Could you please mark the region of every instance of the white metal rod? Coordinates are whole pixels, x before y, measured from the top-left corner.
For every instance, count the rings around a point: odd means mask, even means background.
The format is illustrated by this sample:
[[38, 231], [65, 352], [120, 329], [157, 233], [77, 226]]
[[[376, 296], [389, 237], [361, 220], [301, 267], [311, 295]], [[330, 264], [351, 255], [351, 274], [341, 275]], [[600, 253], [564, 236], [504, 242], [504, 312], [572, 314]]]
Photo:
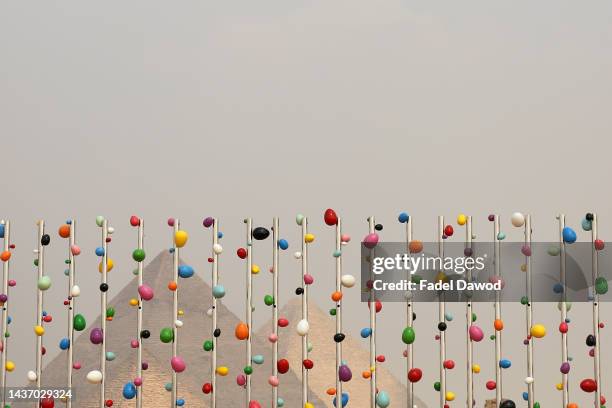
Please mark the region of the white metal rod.
[[[566, 246], [563, 237], [563, 230], [565, 227], [565, 215], [560, 213], [559, 217], [560, 251], [560, 278], [563, 291], [561, 305], [561, 321], [565, 322], [567, 318], [567, 297], [566, 274]], [[569, 377], [567, 373], [562, 374], [563, 398], [563, 407], [567, 407], [569, 400]], [[568, 340], [567, 333], [561, 333], [562, 347], [562, 363], [568, 361]]]
[[[370, 336], [370, 370], [371, 374], [370, 379], [370, 408], [376, 408], [376, 395], [377, 383], [376, 379], [377, 375], [376, 370], [377, 363], [376, 358], [376, 299], [373, 287], [370, 290], [370, 308], [369, 312], [371, 333]], [[370, 252], [370, 281], [374, 280], [373, 266], [374, 248]], [[375, 233], [375, 219], [373, 215], [368, 218], [369, 228], [369, 233]], [[336, 395], [337, 406], [342, 406], [342, 396]]]
[[[178, 283], [179, 251], [179, 247], [174, 243], [173, 262], [173, 278], [177, 286], [173, 293], [173, 311], [172, 322], [171, 322], [173, 330], [172, 357], [175, 358], [178, 354], [178, 330], [176, 326], [176, 321], [178, 317], [178, 304], [179, 300], [178, 295], [179, 288]], [[171, 407], [174, 408], [177, 406], [177, 397], [178, 387], [177, 374], [175, 370], [172, 370], [172, 378]], [[173, 231], [175, 237], [180, 228], [180, 221], [175, 218]]]
[[[10, 299], [4, 302], [2, 310], [2, 332], [1, 330], [3, 349], [1, 355], [1, 364], [2, 368], [1, 379], [1, 385], [3, 398], [2, 407], [6, 406], [6, 366], [8, 350], [8, 338], [6, 335], [8, 323], [8, 302]], [[3, 262], [3, 293], [8, 296], [9, 287], [8, 284], [10, 269], [10, 259]], [[3, 251], [10, 251], [10, 222], [8, 219], [4, 224], [4, 234]]]
[[[473, 322], [472, 316], [473, 314], [473, 304], [471, 298], [467, 298], [466, 303], [467, 343], [467, 397], [466, 404], [467, 408], [472, 408], [474, 404], [474, 392], [473, 381], [474, 377], [472, 368], [473, 364], [473, 343], [469, 332]], [[472, 217], [468, 215], [466, 222], [466, 241], [465, 246], [471, 250], [472, 248]], [[472, 268], [468, 268], [467, 273], [467, 280], [471, 283], [473, 279], [472, 272]]]
[[[137, 316], [137, 337], [139, 344], [137, 351], [137, 376], [142, 379], [143, 374], [142, 365], [142, 352], [143, 344], [141, 335], [143, 323], [144, 303], [142, 298], [139, 293], [139, 300]], [[144, 249], [143, 241], [144, 239], [144, 220], [139, 217], [138, 234], [138, 249]], [[136, 398], [136, 404], [137, 408], [141, 408], [143, 403], [144, 381], [142, 381], [140, 386], [136, 387], [137, 391]], [[143, 262], [138, 262], [138, 287], [143, 286]]]
[[[100, 359], [102, 378], [100, 385], [100, 408], [104, 408], [105, 406], [106, 364], [106, 340], [107, 336], [106, 327], [107, 292], [108, 291], [101, 291], [101, 321], [102, 339]], [[103, 248], [102, 267], [102, 284], [107, 284], [108, 260], [108, 244], [107, 240], [108, 234], [108, 223], [106, 219], [104, 219], [102, 225], [102, 244]]]
[[[213, 346], [211, 364], [212, 389], [211, 396], [211, 408], [216, 408], [216, 374], [217, 366], [217, 337], [214, 335], [217, 328], [218, 321], [217, 306], [217, 298], [212, 295], [212, 306], [213, 310], [212, 323], [212, 328], [213, 334], [212, 338]], [[218, 261], [219, 257], [214, 249], [218, 243], [218, 219], [215, 218], [213, 222], [213, 248], [212, 279], [212, 285], [214, 289], [218, 284]]]
[[599, 295], [595, 289], [596, 280], [599, 278], [598, 257], [598, 252], [595, 247], [595, 242], [598, 238], [598, 224], [597, 214], [593, 213], [593, 218], [591, 222], [592, 253], [592, 257], [593, 303], [593, 328], [595, 340], [594, 353], [594, 374], [597, 387], [594, 398], [595, 398], [595, 408], [601, 408], [601, 402], [600, 397], [601, 391], [600, 358], [600, 336], [599, 303]]
[[[532, 287], [532, 265], [531, 256], [525, 256], [526, 272], [526, 294], [527, 298], [526, 311], [526, 328], [527, 336], [530, 336], [530, 330], [533, 323], [533, 310]], [[534, 379], [533, 349], [534, 345], [533, 339], [529, 339], [527, 347], [527, 376]], [[525, 220], [524, 232], [525, 244], [526, 246], [531, 247], [532, 238], [531, 217], [528, 213]], [[528, 408], [533, 408], [535, 397], [535, 385], [532, 380], [528, 385]]]
[[[45, 224], [44, 220], [40, 220], [38, 224], [38, 282], [44, 275], [44, 246], [41, 241], [45, 231]], [[43, 341], [42, 336], [37, 336], [36, 347], [37, 347], [36, 354], [36, 386], [39, 390], [41, 386], [42, 362], [42, 353]], [[36, 325], [43, 325], [42, 314], [44, 305], [43, 291], [37, 287], [37, 314]], [[39, 407], [40, 399], [35, 402], [35, 407]]]
[[[308, 245], [306, 242], [306, 234], [308, 234], [308, 220], [306, 216], [302, 221], [302, 260], [302, 275], [301, 284], [303, 292], [302, 295], [302, 320], [308, 321], [308, 300], [309, 292], [308, 285], [305, 284], [305, 276], [308, 275]], [[304, 407], [308, 400], [308, 371], [303, 363], [302, 365], [302, 406]], [[302, 336], [302, 362], [308, 359], [309, 354], [308, 351], [308, 332], [306, 335]]]
[[[446, 330], [439, 330], [439, 360], [440, 388], [440, 408], [444, 407], [446, 400], [446, 370], [444, 366], [444, 362], [446, 359]], [[438, 232], [437, 236], [438, 244], [438, 250], [440, 258], [444, 259], [444, 241], [443, 237], [444, 233], [444, 216], [438, 216]], [[439, 296], [439, 323], [445, 322], [445, 295], [443, 291], [440, 291]]]
[[[413, 327], [414, 321], [413, 322], [414, 304], [412, 300], [412, 295], [407, 301], [407, 307], [406, 311], [407, 323], [407, 327]], [[406, 345], [407, 361], [407, 374], [414, 367], [413, 344], [411, 343]], [[408, 252], [411, 257], [411, 254], [409, 250], [410, 244], [412, 240], [413, 230], [412, 218], [410, 215], [406, 223], [406, 239]], [[407, 382], [407, 408], [414, 408], [414, 384], [410, 381]], [[407, 269], [407, 281], [412, 282], [412, 272]]]
[[[252, 258], [253, 254], [252, 235], [252, 218], [248, 218], [246, 221], [246, 232], [247, 254], [246, 281], [246, 322], [248, 330], [248, 337], [246, 343], [246, 366], [252, 366], [252, 314], [253, 310], [252, 295]], [[245, 407], [248, 408], [251, 400], [251, 374], [246, 375], [246, 403]]]
[[[273, 342], [272, 374], [273, 377], [278, 378], [278, 369], [277, 365], [278, 359], [278, 307], [279, 301], [278, 297], [279, 265], [278, 241], [280, 236], [279, 233], [279, 221], [277, 217], [274, 217], [273, 222], [273, 302], [274, 300], [273, 309], [273, 319], [272, 323], [273, 327], [273, 332], [277, 340]], [[272, 386], [272, 408], [278, 408], [278, 386]]]
[[[69, 270], [68, 305], [68, 336], [69, 344], [67, 356], [68, 361], [67, 366], [68, 373], [67, 374], [67, 385], [68, 389], [72, 389], [73, 377], [73, 358], [74, 336], [74, 321], [73, 323], [74, 316], [75, 300], [72, 294], [72, 289], [75, 284], [75, 258], [76, 258], [72, 252], [72, 248], [75, 244], [76, 240], [75, 236], [76, 232], [76, 223], [73, 218], [70, 222], [70, 230], [68, 254], [69, 254]], [[67, 408], [72, 408], [72, 398], [68, 397], [66, 400], [66, 404]]]
[[[336, 359], [336, 367], [335, 371], [336, 379], [336, 399], [338, 408], [342, 406], [343, 385], [340, 379], [339, 370], [342, 364], [342, 342], [340, 341], [335, 343]], [[342, 333], [343, 328], [342, 319], [342, 296], [336, 303], [335, 330], [336, 333]], [[342, 286], [341, 282], [342, 270], [342, 256], [338, 256], [335, 258], [336, 280], [336, 284], [335, 291], [342, 293]], [[342, 219], [338, 217], [335, 230], [335, 251], [337, 252], [341, 251]]]
[[[499, 363], [502, 355], [502, 330], [496, 330], [495, 337], [495, 359], [496, 397], [496, 407], [499, 407], [503, 397], [502, 370]], [[501, 262], [501, 240], [499, 239], [500, 229], [500, 222], [499, 215], [495, 214], [494, 217], [494, 261], [495, 275], [497, 279], [502, 279]], [[500, 291], [495, 291], [495, 320], [501, 320], [501, 295]]]

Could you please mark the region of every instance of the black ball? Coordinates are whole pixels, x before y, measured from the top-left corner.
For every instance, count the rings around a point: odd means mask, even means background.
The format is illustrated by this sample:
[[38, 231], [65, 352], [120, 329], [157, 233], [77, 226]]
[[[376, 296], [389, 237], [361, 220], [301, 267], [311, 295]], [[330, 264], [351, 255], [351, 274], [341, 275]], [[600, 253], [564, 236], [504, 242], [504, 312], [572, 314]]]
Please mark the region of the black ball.
[[219, 337], [221, 334], [221, 330], [218, 328], [216, 328], [213, 333], [214, 337]]
[[148, 339], [150, 336], [150, 331], [145, 329], [146, 330], [142, 330], [140, 334], [141, 338], [146, 339]]
[[296, 287], [295, 294], [298, 295], [302, 295], [304, 293], [304, 289], [302, 287], [298, 287], [297, 289]]
[[413, 311], [412, 316], [413, 321], [416, 320], [417, 316], [415, 312], [414, 313]]
[[445, 331], [447, 328], [447, 324], [444, 322], [440, 322], [438, 325], [439, 332], [440, 331]]
[[50, 236], [48, 234], [44, 234], [41, 238], [41, 243], [44, 247], [45, 246], [49, 245], [50, 241]]
[[586, 345], [590, 347], [594, 347], [596, 344], [596, 340], [594, 335], [590, 334], [586, 337]]
[[511, 400], [505, 400], [500, 403], [500, 408], [516, 408], [516, 404]]
[[593, 221], [594, 217], [592, 213], [587, 213], [585, 217], [588, 221]]
[[340, 343], [341, 342], [345, 339], [345, 335], [342, 333], [338, 333], [334, 335], [334, 340], [336, 343]]
[[375, 226], [375, 230], [378, 231], [382, 231], [383, 229], [383, 225], [381, 224], [376, 224]]
[[270, 231], [267, 229], [263, 227], [258, 227], [252, 230], [252, 237], [257, 240], [264, 240], [270, 235]]
[[104, 292], [108, 291], [109, 287], [108, 284], [104, 283], [101, 283], [99, 287], [100, 291]]

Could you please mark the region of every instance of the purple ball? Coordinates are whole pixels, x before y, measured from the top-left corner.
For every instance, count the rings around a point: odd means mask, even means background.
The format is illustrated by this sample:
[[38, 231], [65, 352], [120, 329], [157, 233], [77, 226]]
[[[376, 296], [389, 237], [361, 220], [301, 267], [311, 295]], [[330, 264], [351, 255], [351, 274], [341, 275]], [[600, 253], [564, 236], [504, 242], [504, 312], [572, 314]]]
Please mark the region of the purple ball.
[[97, 345], [102, 343], [103, 341], [103, 331], [99, 328], [93, 328], [90, 333], [90, 342]]
[[532, 253], [531, 249], [529, 245], [523, 245], [521, 249], [522, 254], [528, 257], [532, 255]]
[[563, 374], [568, 374], [570, 370], [570, 364], [567, 362], [563, 362], [560, 368], [560, 372]]
[[464, 256], [469, 257], [471, 257], [473, 253], [473, 252], [472, 248], [468, 248], [470, 247], [464, 249]]
[[142, 370], [147, 370], [148, 368], [148, 362], [144, 362], [143, 360], [142, 365]]
[[1, 303], [5, 303], [8, 299], [8, 296], [5, 294], [0, 294], [0, 301]]
[[490, 214], [488, 217], [488, 220], [492, 222], [495, 220], [495, 216], [494, 214]]
[[214, 218], [210, 217], [208, 217], [203, 220], [203, 226], [207, 228], [211, 227], [214, 223]]
[[338, 370], [339, 377], [340, 381], [345, 382], [349, 382], [352, 378], [352, 373], [350, 369], [347, 365], [341, 365]]

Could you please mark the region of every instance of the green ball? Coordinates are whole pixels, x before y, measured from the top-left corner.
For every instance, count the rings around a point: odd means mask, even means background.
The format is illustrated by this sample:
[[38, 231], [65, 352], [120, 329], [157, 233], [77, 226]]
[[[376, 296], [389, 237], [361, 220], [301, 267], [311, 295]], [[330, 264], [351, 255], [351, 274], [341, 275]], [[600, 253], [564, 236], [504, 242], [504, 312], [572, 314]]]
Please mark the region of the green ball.
[[137, 249], [133, 251], [132, 255], [133, 259], [137, 262], [141, 262], [145, 259], [146, 255], [144, 249]]
[[476, 313], [472, 313], [472, 322], [476, 322], [477, 318], [477, 317]]
[[539, 402], [535, 402], [534, 404], [534, 408], [540, 408], [540, 404]]
[[79, 314], [78, 314], [74, 316], [73, 320], [73, 324], [74, 330], [79, 331], [83, 331], [86, 327], [86, 321], [83, 315]]
[[495, 335], [491, 335], [490, 338], [490, 340], [495, 340], [496, 336]]
[[38, 259], [34, 259], [34, 266], [38, 266], [38, 263], [39, 265]]
[[264, 298], [264, 303], [268, 306], [270, 306], [274, 304], [274, 297], [271, 295], [266, 295]]
[[598, 295], [602, 295], [607, 293], [608, 291], [608, 284], [607, 280], [603, 277], [598, 277], [595, 282], [595, 290]]
[[418, 285], [423, 278], [419, 275], [417, 274], [413, 274], [411, 280], [412, 282]]
[[165, 390], [168, 391], [172, 391], [173, 385], [172, 387], [172, 383], [166, 383], [164, 386]]
[[412, 344], [415, 340], [415, 332], [413, 328], [411, 327], [407, 327], [403, 330], [402, 337], [402, 341], [406, 344]]
[[528, 302], [528, 297], [526, 296], [522, 296], [520, 302], [522, 305], [526, 305]]
[[433, 388], [437, 391], [440, 391], [441, 387], [440, 382], [436, 381], [433, 386], [435, 387]]
[[115, 316], [115, 309], [112, 307], [108, 307], [106, 311], [106, 316], [107, 318], [111, 318]]
[[329, 310], [329, 314], [332, 316], [336, 316], [337, 313], [336, 308], [332, 308]]
[[172, 328], [166, 327], [160, 331], [160, 340], [164, 343], [169, 343], [173, 341], [174, 339], [174, 333]]
[[8, 331], [6, 332], [5, 333], [4, 337], [6, 338], [10, 337], [10, 333]]
[[206, 340], [203, 344], [203, 349], [206, 351], [212, 351], [214, 346], [212, 340]]
[[244, 367], [244, 370], [243, 370], [246, 375], [251, 375], [253, 373], [253, 369], [252, 366], [249, 365]]
[[51, 286], [51, 280], [49, 276], [43, 276], [39, 278], [38, 283], [38, 289], [44, 291], [50, 288]]

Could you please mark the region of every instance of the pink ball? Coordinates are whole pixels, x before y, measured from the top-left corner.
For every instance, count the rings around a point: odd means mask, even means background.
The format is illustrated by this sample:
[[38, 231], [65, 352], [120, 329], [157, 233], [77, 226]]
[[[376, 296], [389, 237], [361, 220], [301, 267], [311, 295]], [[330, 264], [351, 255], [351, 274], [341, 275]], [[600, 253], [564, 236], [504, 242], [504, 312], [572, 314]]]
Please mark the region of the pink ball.
[[471, 325], [469, 329], [469, 335], [471, 340], [476, 342], [480, 342], [484, 337], [484, 334], [481, 328], [475, 325]]
[[243, 374], [239, 374], [236, 378], [236, 382], [238, 386], [244, 386], [246, 383], [246, 376]]
[[181, 357], [177, 356], [171, 358], [171, 365], [173, 370], [178, 373], [182, 372], [186, 369], [186, 365], [184, 361]]
[[73, 368], [77, 370], [79, 370], [81, 367], [81, 363], [79, 362], [74, 362], [73, 364]]
[[364, 238], [363, 242], [366, 248], [372, 249], [376, 246], [379, 240], [379, 237], [377, 233], [370, 233]]
[[80, 255], [81, 251], [80, 247], [76, 245], [72, 245], [70, 249], [73, 256], [77, 256]]
[[253, 400], [249, 402], [249, 408], [261, 408], [261, 405], [256, 401]]
[[138, 286], [138, 292], [141, 298], [146, 301], [153, 299], [154, 295], [153, 289], [149, 286], [145, 284]]
[[307, 274], [303, 276], [304, 282], [304, 283], [308, 285], [312, 284], [314, 281], [314, 277], [312, 275], [308, 274]]
[[276, 333], [272, 333], [268, 336], [268, 340], [272, 343], [276, 343], [278, 340], [278, 335], [274, 334]]
[[136, 386], [141, 386], [143, 381], [141, 377], [136, 377], [133, 382], [134, 382], [135, 387]]
[[16, 285], [16, 280], [11, 279], [11, 280], [8, 281], [8, 285], [11, 287], [17, 286]]
[[270, 376], [268, 380], [268, 382], [271, 386], [276, 387], [279, 385], [279, 381], [278, 377], [274, 376]]
[[130, 342], [131, 348], [135, 348], [134, 349], [139, 347], [139, 341], [137, 340], [131, 340], [131, 344]]
[[168, 224], [168, 226], [173, 227], [175, 223], [175, 219], [173, 218], [168, 218], [167, 222]]
[[351, 239], [351, 237], [347, 234], [342, 234], [341, 237], [341, 242], [348, 243]]

